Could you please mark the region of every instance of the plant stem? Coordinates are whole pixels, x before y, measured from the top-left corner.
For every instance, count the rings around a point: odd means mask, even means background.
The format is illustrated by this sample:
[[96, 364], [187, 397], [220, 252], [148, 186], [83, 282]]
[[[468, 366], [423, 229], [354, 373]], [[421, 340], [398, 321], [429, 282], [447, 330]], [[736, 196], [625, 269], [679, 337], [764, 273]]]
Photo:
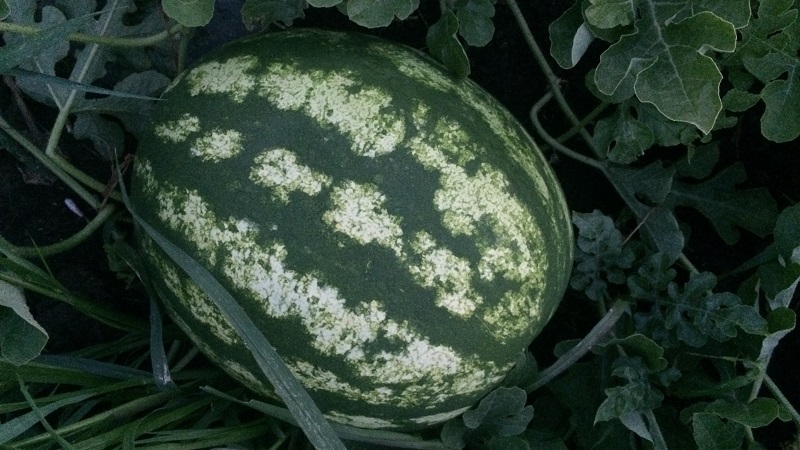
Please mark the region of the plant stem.
[[101, 208], [96, 216], [83, 228], [75, 234], [68, 238], [51, 245], [32, 247], [20, 247], [11, 245], [9, 250], [22, 257], [28, 258], [38, 256], [46, 257], [67, 251], [73, 248], [91, 236], [115, 211], [114, 205], [108, 204]]
[[[74, 88], [70, 92], [64, 105], [60, 106], [58, 115], [54, 124], [45, 150], [45, 154], [51, 157], [55, 154], [56, 149], [69, 115], [78, 93]], [[82, 82], [92, 65], [96, 55], [100, 48], [99, 44], [92, 44], [87, 57], [77, 76], [73, 81]], [[101, 34], [105, 33], [114, 14], [113, 10], [118, 2], [111, 6], [112, 11], [107, 16], [101, 30]]]
[[[179, 24], [175, 24], [168, 29], [158, 33], [149, 36], [128, 38], [124, 37], [119, 37], [92, 35], [81, 33], [73, 33], [68, 35], [67, 39], [74, 42], [97, 44], [107, 46], [130, 48], [147, 47], [162, 41], [182, 31], [183, 27]], [[0, 22], [0, 32], [8, 32], [27, 35], [35, 34], [41, 31], [39, 27], [28, 25], [4, 22]]]
[[[124, 420], [132, 418], [137, 414], [144, 411], [150, 411], [164, 404], [175, 397], [185, 396], [187, 394], [179, 390], [170, 390], [135, 399], [119, 406], [74, 423], [61, 427], [58, 431], [63, 435], [67, 435], [99, 424], [103, 422]], [[14, 443], [20, 447], [43, 444], [47, 442], [47, 436], [39, 435], [23, 441]]]
[[604, 172], [604, 166], [601, 162], [589, 157], [583, 155], [567, 147], [559, 142], [546, 131], [538, 119], [538, 113], [549, 100], [553, 98], [553, 90], [546, 93], [532, 108], [530, 114], [534, 127], [537, 132], [542, 138], [548, 144], [558, 151], [578, 161], [598, 169]]
[[574, 347], [569, 350], [563, 355], [553, 364], [540, 372], [536, 380], [524, 387], [525, 391], [529, 393], [545, 385], [555, 378], [574, 364], [585, 355], [609, 333], [611, 332], [618, 321], [628, 309], [628, 302], [623, 300], [617, 300], [611, 308], [583, 339]]
[[788, 410], [797, 428], [800, 428], [800, 414], [791, 403], [784, 395], [780, 389], [769, 376], [765, 373], [763, 380], [764, 383], [778, 402]]
[[523, 35], [526, 42], [532, 51], [535, 59], [540, 68], [543, 72], [550, 86], [556, 101], [574, 128], [578, 130], [584, 140], [592, 149], [598, 157], [599, 155], [592, 143], [591, 137], [585, 129], [581, 126], [581, 122], [570, 107], [560, 90], [560, 80], [557, 75], [553, 72], [543, 52], [542, 52], [525, 20], [516, 0], [506, 0]]
[[35, 413], [39, 421], [48, 433], [53, 439], [56, 442], [64, 449], [73, 449], [75, 448], [58, 433], [54, 430], [42, 413], [28, 391], [22, 379], [17, 375], [18, 382], [20, 391], [31, 408]]
[[656, 450], [667, 450], [668, 447], [664, 439], [663, 434], [652, 410], [648, 410], [643, 413], [647, 419], [648, 425], [648, 430], [650, 433], [652, 439], [653, 445]]
[[98, 208], [100, 202], [65, 170], [60, 165], [56, 163], [37, 147], [13, 128], [0, 115], [0, 128], [36, 158], [41, 163], [54, 174], [88, 204], [94, 208]]

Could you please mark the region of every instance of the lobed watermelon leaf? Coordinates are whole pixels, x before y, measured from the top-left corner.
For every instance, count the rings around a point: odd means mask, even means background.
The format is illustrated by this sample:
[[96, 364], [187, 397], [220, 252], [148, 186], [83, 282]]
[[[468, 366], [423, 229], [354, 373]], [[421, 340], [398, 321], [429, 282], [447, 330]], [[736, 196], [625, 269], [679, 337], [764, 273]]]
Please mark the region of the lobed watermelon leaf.
[[400, 20], [405, 19], [419, 7], [419, 0], [347, 0], [346, 11], [349, 18], [354, 22], [362, 26], [369, 28], [386, 27], [396, 18]]
[[451, 10], [446, 10], [435, 24], [429, 28], [426, 38], [427, 45], [432, 56], [437, 60], [443, 64], [457, 76], [463, 78], [469, 75], [470, 71], [468, 58], [462, 45], [456, 35], [459, 29], [459, 23], [455, 14]]
[[454, 448], [463, 448], [467, 445], [489, 440], [493, 437], [514, 437], [524, 432], [533, 417], [533, 406], [526, 405], [527, 395], [524, 390], [516, 387], [509, 388], [501, 387], [491, 392], [474, 408], [467, 411], [461, 416], [446, 422], [441, 433], [442, 440], [447, 447]]
[[630, 113], [629, 108], [621, 105], [615, 113], [598, 121], [594, 128], [594, 143], [596, 147], [607, 153], [608, 159], [612, 162], [620, 164], [628, 164], [633, 162], [654, 144], [654, 134], [650, 127], [640, 121]]
[[634, 261], [635, 256], [630, 246], [625, 246], [623, 237], [610, 218], [602, 214], [598, 210], [594, 210], [591, 214], [573, 213], [573, 224], [578, 228], [578, 235], [576, 244], [575, 263], [570, 285], [574, 289], [582, 291], [592, 300], [599, 301], [607, 295], [610, 284], [620, 285], [625, 283], [625, 269], [629, 269]]
[[740, 234], [736, 227], [741, 227], [759, 236], [764, 236], [772, 232], [777, 216], [777, 205], [766, 189], [755, 189], [737, 190], [735, 186], [745, 181], [746, 174], [742, 165], [738, 163], [727, 168], [712, 178], [698, 184], [689, 184], [679, 181], [674, 182], [669, 197], [669, 204], [689, 206], [696, 209], [709, 219], [717, 232], [729, 245], [738, 241]]
[[683, 250], [685, 240], [672, 209], [664, 204], [671, 189], [675, 169], [671, 167], [664, 167], [660, 161], [656, 161], [642, 168], [635, 169], [624, 166], [608, 165], [605, 171], [606, 175], [628, 206], [636, 216], [646, 240], [652, 244], [658, 252], [662, 252], [670, 257], [671, 261], [675, 261]]
[[737, 423], [724, 420], [715, 414], [707, 413], [694, 413], [691, 418], [693, 434], [695, 441], [700, 448], [705, 448], [721, 450], [730, 450], [741, 449], [742, 447], [746, 432], [744, 427]]
[[559, 66], [565, 69], [573, 68], [579, 62], [594, 39], [593, 35], [584, 21], [582, 9], [582, 2], [575, 2], [572, 6], [565, 11], [561, 16], [549, 25], [550, 43], [550, 54]]
[[208, 24], [213, 16], [215, 0], [162, 0], [162, 7], [166, 15], [186, 27], [200, 27]]
[[31, 314], [26, 302], [22, 289], [0, 279], [0, 358], [16, 366], [25, 364], [40, 354], [48, 339], [48, 335], [45, 329], [41, 327]]
[[460, 0], [455, 4], [456, 14], [459, 24], [459, 33], [464, 39], [468, 45], [479, 47], [485, 46], [492, 38], [495, 30], [494, 25], [491, 19], [495, 13], [494, 4], [489, 0]]
[[800, 137], [800, 59], [797, 54], [800, 47], [800, 41], [796, 37], [800, 31], [800, 22], [798, 22], [798, 10], [793, 1], [779, 0], [765, 0], [759, 3], [757, 12], [748, 25], [741, 30], [741, 41], [730, 64], [741, 63], [744, 68], [765, 85], [759, 94], [766, 107], [761, 120], [761, 131], [765, 137], [776, 142], [787, 142]]

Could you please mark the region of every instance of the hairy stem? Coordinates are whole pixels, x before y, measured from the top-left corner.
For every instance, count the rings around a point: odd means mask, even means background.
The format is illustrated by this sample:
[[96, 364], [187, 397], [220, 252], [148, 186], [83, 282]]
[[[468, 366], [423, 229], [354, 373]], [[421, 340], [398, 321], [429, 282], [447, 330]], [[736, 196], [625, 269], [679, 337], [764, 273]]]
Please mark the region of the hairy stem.
[[585, 355], [611, 332], [618, 321], [628, 309], [629, 303], [623, 300], [617, 300], [611, 308], [583, 339], [574, 347], [569, 350], [564, 354], [552, 365], [541, 371], [536, 380], [524, 387], [525, 391], [529, 393], [547, 384], [574, 364]]
[[538, 45], [516, 1], [517, 0], [507, 0], [507, 3], [511, 10], [528, 46], [534, 54], [534, 58], [540, 68], [543, 72], [549, 84], [554, 97], [559, 106], [565, 115], [587, 144], [592, 148], [596, 155], [599, 155], [592, 144], [592, 140], [589, 134], [583, 127], [580, 120], [575, 114], [562, 94], [560, 88], [560, 80], [551, 68], [544, 54]]
[[777, 401], [788, 410], [796, 427], [800, 429], [800, 414], [797, 410], [784, 395], [780, 389], [771, 378], [765, 373], [763, 380], [764, 384], [770, 391]]
[[[168, 29], [158, 33], [149, 36], [139, 37], [120, 37], [93, 35], [81, 33], [72, 33], [67, 36], [68, 40], [75, 42], [127, 48], [134, 48], [151, 46], [166, 39], [182, 31], [183, 27], [179, 24], [175, 24]], [[8, 32], [26, 35], [34, 35], [42, 30], [36, 26], [4, 22], [0, 21], [0, 32]]]
[[53, 173], [83, 200], [94, 208], [98, 208], [101, 202], [88, 191], [59, 164], [55, 162], [37, 147], [18, 132], [0, 116], [0, 129], [7, 134], [30, 153], [49, 170]]
[[114, 213], [115, 209], [114, 205], [109, 204], [100, 209], [95, 217], [83, 228], [75, 234], [68, 238], [51, 245], [31, 247], [22, 247], [12, 246], [9, 250], [13, 252], [17, 255], [25, 258], [39, 256], [43, 257], [50, 256], [70, 250], [90, 237], [96, 230], [100, 228], [110, 216]]
[[553, 98], [553, 90], [546, 93], [532, 108], [530, 114], [535, 129], [545, 142], [558, 151], [569, 157], [585, 164], [596, 168], [604, 172], [604, 167], [602, 163], [592, 158], [583, 155], [567, 147], [551, 136], [544, 128], [540, 122], [538, 116], [539, 112], [548, 101]]

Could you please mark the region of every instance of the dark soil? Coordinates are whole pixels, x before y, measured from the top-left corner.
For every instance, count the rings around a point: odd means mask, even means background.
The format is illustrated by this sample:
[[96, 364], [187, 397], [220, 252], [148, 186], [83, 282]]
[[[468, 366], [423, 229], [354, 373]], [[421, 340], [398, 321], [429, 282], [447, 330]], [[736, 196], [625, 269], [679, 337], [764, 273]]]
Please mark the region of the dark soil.
[[[33, 166], [22, 162], [0, 146], [0, 235], [16, 245], [46, 245], [72, 235], [87, 222], [68, 207], [65, 200], [74, 200], [86, 214], [91, 209], [81, 204], [70, 190]], [[547, 91], [546, 84], [507, 8], [498, 4], [495, 37], [486, 48], [468, 49], [473, 71], [471, 77], [499, 99], [525, 124], [529, 124], [529, 107]], [[741, 160], [747, 170], [749, 187], [767, 187], [783, 207], [800, 199], [800, 151], [790, 145], [778, 145], [762, 141], [758, 126], [758, 110], [744, 115], [736, 132], [722, 138], [723, 164]], [[47, 267], [69, 289], [92, 298], [101, 299], [126, 310], [139, 310], [146, 316], [146, 302], [138, 292], [126, 290], [124, 285], [109, 269], [103, 246], [102, 232], [71, 252], [47, 259]], [[60, 353], [115, 338], [118, 333], [87, 318], [61, 303], [28, 294], [33, 314], [51, 335], [46, 352]], [[573, 210], [584, 212], [599, 209], [613, 217], [620, 212], [622, 203], [607, 182], [590, 168], [554, 155], [552, 159]], [[693, 235], [689, 243], [689, 257], [703, 269], [714, 271], [733, 267], [757, 253], [765, 242], [745, 233], [739, 245], [725, 246], [707, 222], [687, 211], [682, 218], [690, 223]], [[246, 33], [238, 14], [241, 1], [221, 1], [211, 26], [197, 30], [189, 58], [195, 58], [221, 43]], [[800, 378], [795, 359], [800, 352], [800, 330], [795, 330], [780, 343], [771, 364], [769, 373], [794, 405], [800, 405]], [[432, 1], [425, 3], [416, 17], [375, 32], [387, 38], [401, 41], [417, 48], [423, 48], [426, 29], [438, 16]], [[538, 41], [546, 53], [549, 46], [546, 27], [573, 1], [562, 0], [549, 2], [521, 2]], [[91, 150], [88, 143], [67, 140], [62, 141], [61, 150], [77, 166], [104, 181], [111, 176], [111, 164]], [[565, 93], [581, 113], [581, 108], [594, 102], [582, 83], [584, 71], [579, 67], [571, 71], [560, 71]], [[332, 28], [357, 28], [334, 10], [308, 10], [308, 17], [295, 24]], [[779, 423], [757, 432], [757, 438], [769, 448], [776, 448], [793, 437], [794, 428], [788, 424]], [[0, 109], [18, 130], [27, 130], [7, 86], [0, 83]], [[572, 324], [576, 332], [585, 331], [592, 323], [570, 311], [573, 303], [568, 297], [553, 322]], [[554, 110], [545, 110], [543, 118], [556, 135], [567, 128], [562, 116]], [[52, 122], [53, 112], [29, 103], [41, 129], [48, 129]], [[681, 149], [663, 149], [658, 154], [669, 158], [681, 153]], [[540, 339], [559, 339], [551, 326]], [[127, 151], [134, 152], [134, 144]]]

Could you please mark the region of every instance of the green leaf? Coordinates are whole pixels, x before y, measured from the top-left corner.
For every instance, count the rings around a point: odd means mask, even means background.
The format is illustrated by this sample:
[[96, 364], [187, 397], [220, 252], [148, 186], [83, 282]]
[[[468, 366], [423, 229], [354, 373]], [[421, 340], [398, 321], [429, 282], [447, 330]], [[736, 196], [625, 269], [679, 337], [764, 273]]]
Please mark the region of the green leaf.
[[777, 216], [777, 205], [765, 188], [738, 190], [734, 187], [746, 180], [746, 173], [741, 163], [735, 163], [705, 182], [690, 185], [679, 181], [674, 181], [670, 198], [670, 204], [688, 206], [700, 211], [710, 222], [722, 239], [729, 244], [737, 242], [740, 234], [736, 227], [743, 228], [762, 237], [772, 232]]
[[107, 119], [97, 114], [92, 114], [85, 113], [78, 114], [73, 125], [73, 134], [76, 139], [87, 139], [91, 141], [94, 149], [100, 155], [108, 161], [113, 160], [117, 152], [124, 147], [124, 134], [122, 129], [118, 124]]
[[787, 80], [774, 80], [765, 86], [761, 94], [766, 108], [761, 120], [761, 131], [766, 138], [776, 142], [789, 142], [800, 136], [800, 64], [793, 66]]
[[4, 281], [0, 280], [0, 357], [5, 360], [17, 366], [25, 364], [40, 354], [48, 339], [48, 334], [35, 320], [28, 309], [22, 289]]
[[458, 32], [470, 46], [480, 47], [484, 46], [492, 39], [495, 28], [491, 19], [495, 13], [494, 7], [491, 0], [460, 0], [456, 5], [456, 16], [458, 20], [459, 26]]
[[[142, 99], [151, 99], [162, 91], [169, 83], [169, 78], [162, 74], [153, 70], [131, 74], [115, 84], [113, 90], [109, 96], [102, 98], [83, 99], [72, 111], [79, 117], [84, 114], [99, 115], [113, 115], [123, 123], [127, 130], [138, 136], [150, 126], [150, 112], [154, 104], [149, 101], [142, 101]], [[117, 152], [123, 147], [116, 147]]]
[[635, 256], [630, 248], [623, 245], [623, 237], [610, 218], [597, 210], [590, 213], [573, 213], [572, 221], [578, 229], [578, 234], [576, 242], [575, 265], [569, 285], [574, 289], [582, 291], [592, 300], [599, 301], [606, 295], [609, 284], [621, 285], [625, 283], [626, 277], [624, 271], [632, 266]]
[[435, 24], [429, 28], [426, 38], [427, 45], [432, 56], [444, 65], [459, 78], [464, 78], [468, 76], [470, 72], [469, 61], [462, 45], [456, 36], [459, 26], [458, 20], [452, 11], [446, 10]]
[[166, 252], [217, 305], [231, 325], [253, 354], [255, 360], [269, 380], [278, 395], [284, 402], [313, 445], [318, 448], [341, 449], [345, 448], [327, 421], [304, 388], [294, 376], [275, 350], [241, 307], [226, 289], [203, 267], [182, 250], [168, 240], [131, 210], [132, 215], [138, 226]]
[[688, 154], [675, 165], [676, 177], [685, 178], [692, 178], [698, 180], [704, 179], [711, 175], [714, 168], [718, 164], [720, 154], [718, 142], [714, 141], [706, 145], [697, 146], [693, 152]]
[[764, 136], [776, 142], [788, 142], [800, 136], [800, 108], [797, 104], [800, 99], [800, 58], [797, 53], [800, 48], [800, 40], [796, 37], [800, 31], [800, 24], [795, 2], [784, 0], [764, 0], [759, 3], [757, 14], [741, 32], [741, 40], [731, 62], [739, 62], [765, 85], [760, 94], [766, 106], [764, 114], [761, 119], [761, 131]]
[[632, 22], [636, 14], [634, 10], [635, 1], [630, 0], [590, 0], [591, 6], [587, 7], [585, 11], [586, 20], [596, 27], [605, 29], [628, 25]]
[[639, 103], [635, 105], [637, 113], [638, 120], [648, 128], [652, 134], [655, 144], [665, 147], [681, 145], [689, 147], [700, 137], [697, 128], [690, 124], [683, 122], [674, 121], [667, 118], [662, 114], [658, 110], [654, 105], [647, 103]]
[[304, 17], [305, 0], [246, 0], [241, 10], [242, 19], [246, 27], [251, 30], [260, 25], [264, 26], [276, 22], [281, 22], [291, 27], [293, 20]]
[[741, 425], [734, 422], [728, 422], [724, 421], [715, 414], [705, 413], [695, 413], [692, 417], [692, 427], [695, 440], [700, 449], [709, 450], [741, 450], [745, 434], [745, 429]]
[[736, 44], [736, 35], [734, 25], [710, 12], [701, 12], [676, 23], [664, 24], [660, 17], [666, 11], [651, 0], [645, 0], [647, 5], [639, 9], [641, 16], [634, 24], [636, 29], [632, 34], [625, 35], [602, 54], [595, 77], [598, 88], [607, 95], [612, 95], [627, 76], [635, 77], [634, 89], [639, 100], [654, 104], [662, 114], [672, 120], [690, 123], [706, 134], [711, 131], [722, 108], [719, 87], [722, 76], [714, 60], [706, 54], [710, 49], [732, 53]]
[[800, 204], [796, 204], [786, 208], [779, 214], [776, 223], [774, 233], [775, 242], [781, 254], [786, 261], [790, 261], [800, 265], [800, 225]]
[[754, 307], [742, 304], [738, 296], [730, 292], [713, 293], [712, 290], [716, 284], [716, 277], [707, 271], [700, 273], [692, 273], [682, 289], [675, 283], [668, 285], [668, 295], [673, 302], [667, 306], [664, 321], [666, 329], [675, 331], [680, 340], [693, 347], [699, 347], [705, 345], [709, 337], [721, 343], [737, 336], [739, 328], [750, 334], [766, 335], [767, 323]]
[[0, 0], [0, 20], [4, 20], [5, 19], [9, 16], [10, 12], [10, 8], [6, 0]]
[[524, 390], [516, 387], [509, 388], [501, 387], [491, 392], [473, 409], [468, 410], [461, 416], [446, 422], [441, 433], [441, 439], [448, 448], [463, 448], [471, 443], [484, 441], [496, 436], [507, 437], [519, 435], [525, 431], [533, 416], [533, 406], [526, 406], [527, 396]]
[[794, 329], [796, 325], [796, 316], [793, 310], [786, 307], [780, 307], [771, 312], [767, 317], [768, 330], [768, 334], [762, 342], [760, 352], [757, 360], [762, 366], [762, 370], [766, 370], [766, 366], [779, 342], [782, 339]]
[[395, 17], [401, 20], [405, 19], [419, 7], [419, 0], [348, 0], [346, 10], [348, 17], [354, 22], [362, 26], [369, 28], [386, 27], [393, 21]]
[[761, 96], [744, 90], [732, 89], [725, 94], [722, 100], [725, 109], [734, 112], [743, 112], [754, 106], [761, 98]]
[[624, 415], [628, 421], [632, 420], [631, 414], [637, 414], [649, 411], [659, 407], [664, 397], [660, 391], [653, 388], [647, 379], [648, 370], [644, 362], [639, 357], [618, 357], [613, 364], [613, 374], [624, 378], [628, 381], [624, 385], [605, 389], [606, 399], [596, 411], [594, 423], [617, 419], [621, 419]]
[[651, 300], [659, 298], [662, 292], [666, 291], [669, 284], [673, 281], [677, 274], [676, 270], [672, 268], [672, 263], [666, 254], [659, 252], [646, 258], [637, 270], [636, 274], [630, 276], [627, 281], [628, 286], [632, 297], [638, 299], [647, 299]]
[[[62, 87], [78, 91], [105, 95], [133, 100], [158, 100], [157, 98], [120, 91], [107, 89], [54, 76], [42, 73], [19, 69], [10, 69], [4, 73], [19, 78], [29, 78], [41, 83], [49, 85]], [[167, 77], [154, 71], [148, 72], [156, 74], [169, 82]], [[138, 73], [131, 76], [138, 76], [142, 74]]]
[[538, 375], [538, 366], [536, 360], [530, 352], [526, 351], [521, 352], [514, 366], [511, 370], [505, 377], [502, 384], [509, 387], [515, 386], [519, 387], [529, 385]]
[[165, 14], [182, 25], [188, 27], [200, 27], [208, 24], [213, 16], [215, 0], [162, 0], [162, 6]]
[[[40, 58], [44, 61], [52, 60], [53, 65], [67, 54], [68, 48], [66, 37], [82, 28], [87, 22], [87, 17], [78, 18], [67, 20], [60, 11], [52, 7], [44, 7], [42, 11], [42, 23], [49, 26], [34, 34], [23, 38], [19, 36], [6, 37], [6, 45], [0, 48], [0, 73], [5, 73], [10, 69], [18, 66], [27, 61]], [[53, 70], [51, 75], [56, 74]]]
[[747, 403], [737, 401], [728, 399], [718, 399], [706, 406], [706, 412], [718, 415], [719, 417], [753, 428], [759, 428], [768, 425], [778, 417], [779, 407], [778, 402], [770, 398], [758, 397]]
[[82, 403], [93, 396], [95, 394], [83, 394], [81, 395], [72, 395], [38, 407], [38, 411], [33, 411], [19, 416], [0, 424], [0, 444], [4, 444], [21, 435], [32, 428], [41, 424], [41, 417], [46, 416], [57, 410], [70, 405]]
[[575, 2], [572, 6], [565, 11], [561, 16], [549, 25], [550, 45], [550, 53], [559, 66], [565, 69], [573, 68], [580, 60], [585, 53], [594, 38], [591, 32], [584, 22], [581, 2]]
[[637, 333], [621, 338], [613, 339], [602, 345], [603, 348], [609, 349], [618, 346], [625, 350], [627, 355], [633, 357], [639, 357], [645, 364], [648, 370], [654, 373], [662, 371], [666, 369], [668, 364], [667, 360], [663, 357], [664, 353], [664, 349], [651, 339], [643, 334]]
[[594, 127], [594, 142], [597, 147], [607, 152], [608, 159], [612, 162], [620, 164], [628, 164], [633, 162], [654, 144], [654, 136], [649, 127], [635, 118], [628, 112], [628, 108], [621, 106], [612, 116], [602, 119]]
[[524, 432], [533, 416], [533, 409], [531, 405], [526, 406], [527, 395], [524, 390], [515, 387], [509, 388], [500, 387], [491, 392], [481, 400], [476, 408], [466, 411], [462, 417], [465, 425], [469, 428], [475, 430], [482, 427], [492, 429], [496, 435], [505, 436], [513, 436]]
[[685, 240], [673, 212], [668, 206], [663, 205], [673, 184], [674, 168], [664, 168], [661, 162], [657, 161], [642, 168], [629, 168], [624, 166], [608, 165], [605, 170], [606, 175], [617, 191], [634, 213], [642, 226], [640, 231], [644, 232], [645, 239], [653, 245], [656, 250], [667, 255], [671, 261], [675, 261], [682, 251]]
[[320, 8], [328, 7], [332, 7], [342, 3], [343, 0], [307, 0], [309, 5]]

